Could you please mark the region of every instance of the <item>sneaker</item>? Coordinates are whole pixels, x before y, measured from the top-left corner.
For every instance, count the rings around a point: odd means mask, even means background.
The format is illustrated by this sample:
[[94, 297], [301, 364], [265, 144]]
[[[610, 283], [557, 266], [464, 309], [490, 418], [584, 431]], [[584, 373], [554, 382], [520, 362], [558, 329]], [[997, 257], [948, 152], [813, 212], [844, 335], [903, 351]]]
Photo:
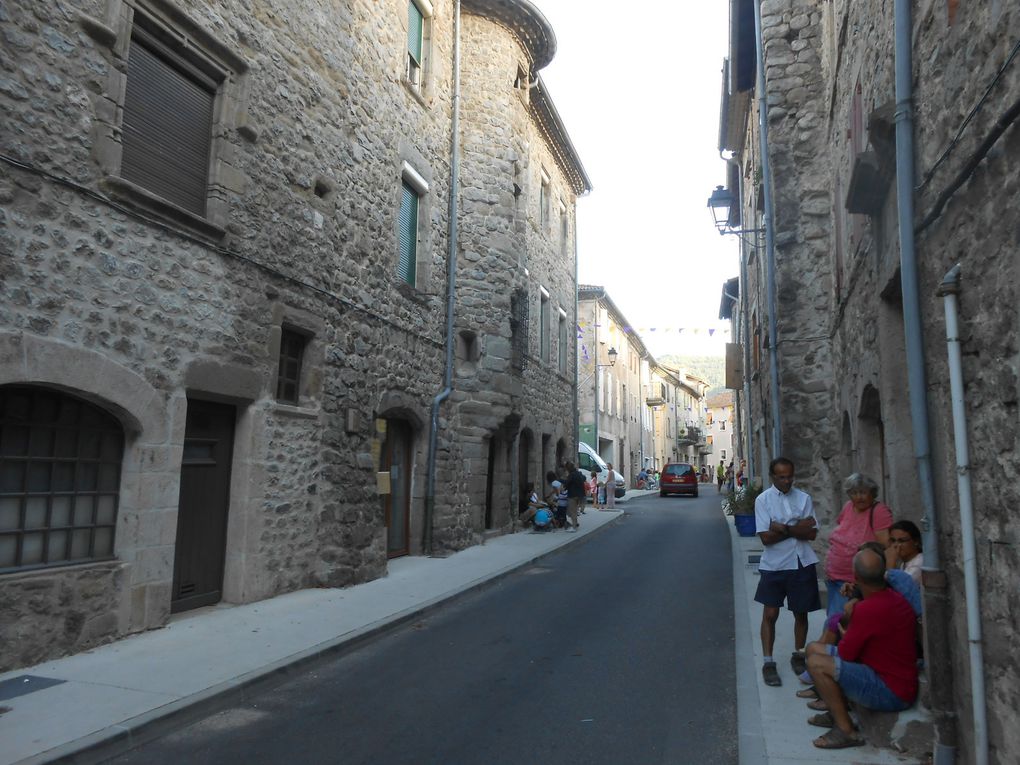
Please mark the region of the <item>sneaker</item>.
[[576, 532], [577, 529], [574, 527], [567, 527], [566, 530], [566, 532], [571, 533]]
[[776, 662], [770, 662], [764, 663], [762, 669], [763, 678], [766, 685], [771, 686], [781, 686], [782, 682], [777, 670]]
[[804, 653], [801, 651], [796, 651], [792, 653], [790, 661], [791, 662], [791, 666], [795, 675], [800, 676], [807, 672], [806, 661]]

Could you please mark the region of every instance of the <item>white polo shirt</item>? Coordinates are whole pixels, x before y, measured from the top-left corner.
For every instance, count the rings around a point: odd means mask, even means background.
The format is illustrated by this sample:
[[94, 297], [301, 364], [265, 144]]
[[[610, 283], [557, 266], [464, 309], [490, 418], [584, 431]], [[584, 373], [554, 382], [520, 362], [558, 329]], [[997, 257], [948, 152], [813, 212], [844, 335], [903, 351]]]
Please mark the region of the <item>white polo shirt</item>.
[[[786, 526], [806, 518], [816, 518], [810, 496], [797, 488], [791, 488], [787, 494], [783, 494], [775, 486], [771, 486], [757, 497], [755, 505], [756, 533], [767, 532], [772, 521], [778, 521]], [[789, 537], [775, 544], [766, 546], [760, 560], [759, 570], [768, 571], [795, 570], [801, 565], [806, 566], [818, 562], [818, 557], [809, 542]]]

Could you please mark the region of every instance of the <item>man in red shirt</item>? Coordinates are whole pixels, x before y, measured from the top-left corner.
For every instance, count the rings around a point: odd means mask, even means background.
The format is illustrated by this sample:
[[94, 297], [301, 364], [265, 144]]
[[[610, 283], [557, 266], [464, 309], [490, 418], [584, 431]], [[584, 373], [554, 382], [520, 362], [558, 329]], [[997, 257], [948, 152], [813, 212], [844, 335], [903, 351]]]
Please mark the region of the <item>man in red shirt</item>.
[[847, 708], [847, 698], [866, 708], [878, 711], [900, 711], [912, 705], [917, 695], [916, 615], [907, 600], [886, 585], [885, 577], [885, 558], [872, 549], [863, 549], [853, 557], [854, 578], [864, 598], [856, 607], [838, 647], [813, 642], [807, 648], [807, 665], [817, 692], [829, 711], [808, 720], [813, 724], [833, 728], [813, 742], [818, 748], [840, 748], [864, 745], [864, 741], [855, 730]]

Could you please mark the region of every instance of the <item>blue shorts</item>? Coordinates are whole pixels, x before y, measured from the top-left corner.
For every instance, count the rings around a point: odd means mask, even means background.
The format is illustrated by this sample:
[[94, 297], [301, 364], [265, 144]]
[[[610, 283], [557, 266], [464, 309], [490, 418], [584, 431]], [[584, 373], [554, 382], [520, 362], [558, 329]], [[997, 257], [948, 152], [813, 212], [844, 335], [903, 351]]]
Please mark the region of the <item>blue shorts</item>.
[[801, 565], [796, 569], [777, 571], [760, 570], [760, 577], [755, 596], [756, 601], [768, 607], [782, 607], [785, 601], [789, 610], [795, 613], [804, 613], [819, 610], [821, 606], [815, 563], [806, 566]]
[[847, 698], [868, 709], [880, 712], [897, 712], [906, 709], [912, 705], [893, 693], [872, 668], [864, 664], [842, 660], [836, 651], [834, 646], [830, 646], [829, 654], [833, 656], [835, 664], [834, 676]]
[[842, 615], [844, 607], [849, 600], [841, 594], [841, 586], [847, 582], [839, 580], [834, 580], [826, 578], [826, 585], [828, 597], [827, 604], [827, 616], [830, 617], [834, 614], [838, 614]]

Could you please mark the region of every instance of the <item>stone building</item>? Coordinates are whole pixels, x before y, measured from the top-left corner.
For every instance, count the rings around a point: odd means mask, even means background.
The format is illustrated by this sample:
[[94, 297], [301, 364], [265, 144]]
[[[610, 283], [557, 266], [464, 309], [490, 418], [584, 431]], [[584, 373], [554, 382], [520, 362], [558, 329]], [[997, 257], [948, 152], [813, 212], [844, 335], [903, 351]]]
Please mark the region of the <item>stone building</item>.
[[733, 462], [736, 469], [740, 460], [734, 448], [738, 443], [735, 439], [736, 424], [734, 394], [731, 390], [709, 396], [706, 401], [707, 414], [706, 419], [707, 444], [711, 449], [705, 457], [709, 466], [718, 466], [720, 461], [727, 465]]
[[[805, 0], [767, 0], [761, 4], [769, 154], [773, 167], [775, 222], [764, 220], [755, 67], [754, 1], [733, 3], [730, 52], [724, 89], [720, 149], [730, 152], [728, 187], [741, 203], [731, 210], [730, 224], [749, 229], [774, 224], [777, 275], [778, 350], [783, 443], [773, 445], [760, 437], [772, 415], [763, 364], [771, 341], [763, 331], [765, 250], [760, 235], [740, 245], [748, 276], [741, 309], [748, 317], [752, 421], [764, 454], [785, 451], [798, 460], [798, 480], [814, 493], [824, 522], [830, 521], [842, 500], [838, 479], [855, 469], [873, 475], [897, 517], [917, 521], [925, 533], [925, 630], [928, 688], [922, 701], [931, 712], [935, 731], [921, 750], [935, 751], [935, 762], [978, 762], [987, 745], [988, 762], [1011, 763], [1020, 747], [1020, 684], [1014, 644], [1018, 626], [1018, 545], [1007, 510], [1017, 504], [1018, 313], [1020, 108], [1020, 8], [1014, 3], [896, 3]], [[944, 306], [940, 285], [957, 262], [961, 278], [948, 291], [958, 292], [965, 429], [973, 448], [966, 469], [958, 470]], [[913, 10], [904, 36], [912, 50], [897, 49], [895, 7]], [[895, 92], [896, 57], [909, 62], [912, 93]], [[957, 488], [960, 475], [973, 486], [973, 526], [960, 517], [968, 497]], [[973, 565], [976, 600], [969, 603], [965, 578]], [[914, 151], [897, 155], [897, 126]], [[967, 606], [973, 609], [981, 635], [968, 628]], [[975, 553], [969, 557], [964, 546], [972, 530]]]
[[580, 440], [592, 446], [606, 462], [611, 462], [631, 486], [642, 465], [650, 465], [651, 449], [651, 420], [642, 397], [643, 381], [648, 379], [651, 354], [603, 286], [578, 285], [578, 416]]
[[[547, 21], [527, 0], [464, 0], [460, 22], [460, 92], [454, 70], [457, 21], [452, 0], [353, 0], [276, 4], [183, 0], [80, 0], [58, 4], [13, 0], [2, 7], [0, 169], [0, 669], [22, 665], [165, 624], [171, 613], [216, 602], [249, 602], [304, 587], [349, 585], [381, 576], [394, 555], [452, 552], [513, 526], [519, 485], [573, 451], [575, 202], [591, 185], [538, 72], [555, 54], [555, 36]], [[448, 287], [453, 284], [452, 385], [445, 401]], [[437, 401], [434, 503], [428, 501], [432, 404]], [[450, 151], [457, 105], [459, 152]]]

